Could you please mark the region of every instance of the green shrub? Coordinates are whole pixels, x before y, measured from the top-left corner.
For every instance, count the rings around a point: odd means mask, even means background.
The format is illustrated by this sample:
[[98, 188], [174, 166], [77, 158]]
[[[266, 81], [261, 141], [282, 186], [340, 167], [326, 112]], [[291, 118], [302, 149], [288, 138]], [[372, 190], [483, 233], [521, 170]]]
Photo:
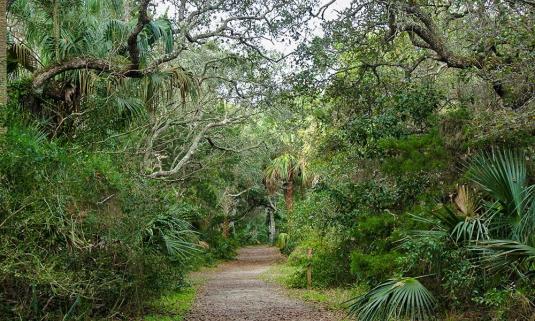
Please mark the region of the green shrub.
[[236, 250], [240, 245], [238, 241], [234, 238], [230, 237], [225, 239], [222, 234], [217, 231], [211, 230], [204, 233], [204, 237], [210, 246], [207, 252], [216, 259], [224, 259], [226, 260], [235, 258], [236, 254]]
[[395, 252], [381, 253], [369, 253], [371, 254], [364, 253], [358, 250], [356, 250], [351, 253], [351, 273], [356, 277], [358, 281], [363, 281], [371, 284], [375, 284], [383, 280], [393, 277], [399, 267], [399, 254]]
[[[352, 237], [355, 238], [356, 243], [363, 246], [384, 248], [383, 240], [387, 239], [392, 233], [394, 229], [396, 221], [396, 216], [389, 214], [381, 214], [377, 215], [370, 215], [359, 217], [358, 222], [356, 226], [351, 233]], [[376, 245], [371, 244], [376, 240]]]
[[348, 187], [348, 195], [354, 206], [353, 210], [357, 210], [358, 212], [371, 213], [379, 213], [386, 209], [391, 209], [397, 207], [399, 200], [400, 190], [392, 180], [386, 179], [371, 179]]
[[278, 237], [277, 238], [277, 242], [276, 244], [278, 248], [282, 251], [288, 246], [289, 240], [289, 235], [286, 233], [279, 233]]
[[382, 168], [385, 172], [394, 175], [399, 175], [440, 170], [444, 168], [448, 163], [449, 157], [444, 145], [444, 143], [437, 130], [434, 129], [428, 133], [421, 135], [416, 134], [404, 137], [399, 139], [395, 138], [388, 138], [381, 140], [379, 144], [383, 150], [387, 152], [390, 157], [384, 161]]
[[240, 245], [250, 245], [267, 244], [269, 240], [269, 235], [268, 228], [266, 222], [266, 217], [263, 215], [256, 215], [246, 220], [242, 220], [243, 224], [235, 224], [236, 236]]
[[[34, 127], [14, 123], [0, 143], [0, 217], [1, 226], [0, 241], [0, 283], [4, 291], [0, 296], [1, 313], [5, 320], [57, 320], [84, 315], [98, 317], [108, 315], [116, 302], [126, 302], [133, 306], [182, 281], [193, 253], [184, 253], [180, 256], [172, 250], [178, 249], [175, 236], [187, 238], [186, 226], [173, 223], [184, 221], [186, 213], [174, 210], [184, 200], [176, 198], [171, 202], [167, 198], [168, 190], [149, 181], [131, 175], [122, 167], [127, 160], [117, 160], [105, 153], [97, 153], [71, 144], [67, 147], [47, 138]], [[158, 225], [152, 224], [159, 218]]]
[[[349, 259], [347, 252], [347, 243], [334, 233], [330, 232], [325, 236], [321, 236], [317, 234], [311, 234], [309, 238], [299, 244], [289, 256], [288, 260], [288, 264], [297, 268], [293, 277], [293, 285], [301, 287], [306, 286], [306, 271], [309, 264], [312, 268], [312, 283], [314, 287], [327, 287], [351, 283], [354, 279], [349, 272]], [[308, 259], [307, 252], [309, 248], [312, 249], [312, 258]]]
[[400, 88], [393, 98], [393, 103], [396, 109], [401, 113], [401, 117], [404, 118], [410, 117], [416, 125], [426, 125], [430, 117], [437, 108], [438, 108], [441, 95], [434, 86], [429, 84], [424, 85], [418, 84]]

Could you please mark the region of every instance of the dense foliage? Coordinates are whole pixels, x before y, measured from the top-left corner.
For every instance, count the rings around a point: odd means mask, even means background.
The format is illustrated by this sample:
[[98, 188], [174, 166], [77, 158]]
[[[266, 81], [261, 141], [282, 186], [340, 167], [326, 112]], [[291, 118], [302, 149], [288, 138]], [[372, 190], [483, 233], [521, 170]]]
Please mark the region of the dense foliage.
[[[391, 0], [369, 1], [290, 1], [8, 0], [6, 36], [1, 40], [8, 56], [1, 66], [8, 76], [8, 99], [0, 114], [0, 320], [86, 320], [143, 318], [150, 301], [169, 289], [187, 287], [187, 273], [197, 267], [233, 257], [238, 246], [271, 242], [288, 256], [287, 286], [306, 288], [308, 271], [311, 267], [313, 288], [357, 287], [366, 291], [346, 303], [349, 313], [360, 320], [458, 320], [532, 320], [535, 315], [535, 4], [531, 1], [419, 1]], [[268, 40], [298, 48], [288, 57], [266, 49]], [[322, 33], [304, 30], [321, 24]]]

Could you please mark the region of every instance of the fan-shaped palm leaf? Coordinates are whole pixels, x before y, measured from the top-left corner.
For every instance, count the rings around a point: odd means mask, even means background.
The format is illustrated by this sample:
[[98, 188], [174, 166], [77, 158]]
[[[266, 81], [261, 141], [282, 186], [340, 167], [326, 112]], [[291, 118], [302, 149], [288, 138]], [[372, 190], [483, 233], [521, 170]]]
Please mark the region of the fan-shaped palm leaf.
[[172, 27], [171, 22], [167, 19], [161, 18], [150, 22], [145, 30], [146, 30], [148, 38], [149, 45], [153, 45], [155, 42], [160, 41], [164, 44], [164, 48], [166, 53], [170, 53], [173, 49], [174, 41]]
[[148, 223], [142, 234], [145, 243], [150, 247], [157, 250], [162, 251], [171, 256], [180, 258], [184, 258], [188, 255], [198, 250], [196, 246], [197, 242], [196, 234], [192, 231], [191, 226], [187, 221], [172, 215], [159, 215]]
[[116, 19], [112, 19], [104, 23], [104, 29], [105, 39], [114, 43], [124, 44], [128, 36], [130, 29], [129, 24], [123, 21]]
[[279, 183], [287, 182], [295, 176], [296, 169], [298, 168], [297, 163], [297, 159], [292, 155], [288, 153], [285, 153], [274, 159], [272, 161], [269, 166], [267, 166], [264, 172], [265, 182], [268, 189], [272, 194], [276, 190]]
[[432, 229], [415, 231], [412, 234], [419, 236], [441, 238], [447, 236], [456, 242], [468, 242], [489, 239], [489, 230], [487, 226], [487, 222], [488, 218], [485, 216], [481, 216], [475, 213], [470, 216], [459, 215], [452, 209], [448, 206], [445, 206], [439, 211], [431, 213], [434, 219], [425, 218], [413, 215], [413, 219], [431, 225]]
[[349, 301], [349, 314], [356, 317], [360, 321], [384, 321], [396, 319], [425, 320], [429, 320], [433, 318], [432, 314], [436, 304], [434, 297], [416, 278], [400, 278], [389, 280], [379, 285], [367, 293], [361, 296]]
[[480, 217], [469, 217], [464, 220], [458, 223], [453, 229], [450, 234], [457, 242], [462, 240], [469, 241], [474, 241], [485, 240], [489, 238], [489, 231], [485, 220]]
[[479, 209], [478, 199], [475, 197], [466, 185], [460, 185], [457, 190], [457, 195], [454, 200], [455, 204], [461, 213], [468, 217], [476, 215]]
[[523, 192], [526, 181], [526, 168], [524, 160], [524, 156], [521, 152], [506, 150], [504, 151], [496, 151], [486, 154], [484, 153], [477, 156], [472, 160], [468, 173], [468, 177], [475, 182], [493, 197], [501, 203], [508, 214], [520, 214], [517, 212], [521, 209], [521, 205], [523, 198]]
[[291, 180], [302, 185], [307, 185], [311, 180], [311, 176], [308, 171], [308, 165], [305, 159], [295, 157], [295, 156], [289, 153], [285, 153], [272, 160], [269, 166], [267, 166], [264, 172], [265, 183], [270, 192], [274, 192], [278, 184], [290, 181]]
[[492, 270], [496, 271], [511, 270], [521, 274], [522, 276], [535, 273], [535, 248], [512, 240], [488, 240], [479, 243], [471, 248], [471, 249], [480, 253], [484, 258], [484, 260]]
[[494, 151], [488, 154], [481, 154], [475, 157], [470, 166], [468, 172], [468, 177], [470, 178], [499, 203], [500, 207], [493, 206], [493, 213], [495, 225], [500, 228], [498, 235], [507, 237], [518, 241], [525, 242], [532, 237], [533, 231], [535, 231], [535, 198], [534, 187], [527, 186], [527, 172], [524, 153], [517, 151], [506, 150], [504, 151]]
[[127, 115], [131, 118], [139, 118], [146, 114], [143, 112], [145, 111], [143, 101], [137, 98], [133, 97], [128, 97], [114, 96], [115, 100], [119, 113]]

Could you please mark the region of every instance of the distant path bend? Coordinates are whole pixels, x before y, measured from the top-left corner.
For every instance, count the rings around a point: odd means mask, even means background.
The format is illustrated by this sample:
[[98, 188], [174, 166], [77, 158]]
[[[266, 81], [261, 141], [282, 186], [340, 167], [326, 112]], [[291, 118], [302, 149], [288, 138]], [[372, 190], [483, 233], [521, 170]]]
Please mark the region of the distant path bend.
[[288, 297], [277, 286], [266, 283], [257, 278], [275, 262], [281, 258], [278, 249], [266, 246], [245, 247], [239, 250], [237, 260], [223, 264], [218, 270], [210, 273], [208, 280], [200, 292], [192, 309], [186, 318], [187, 321], [278, 321], [335, 321], [339, 319], [330, 312]]

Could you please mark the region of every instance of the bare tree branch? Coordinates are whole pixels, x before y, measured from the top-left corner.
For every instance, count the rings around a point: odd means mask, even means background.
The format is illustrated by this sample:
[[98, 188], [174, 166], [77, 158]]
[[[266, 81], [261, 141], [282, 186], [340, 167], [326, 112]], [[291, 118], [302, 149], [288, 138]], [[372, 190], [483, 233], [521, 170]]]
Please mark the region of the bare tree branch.
[[189, 147], [184, 155], [180, 159], [178, 155], [173, 162], [173, 166], [168, 170], [159, 170], [148, 175], [148, 177], [153, 178], [158, 178], [171, 176], [177, 174], [191, 159], [197, 150], [199, 146], [201, 141], [205, 136], [206, 132], [212, 128], [221, 127], [231, 124], [236, 123], [246, 118], [248, 116], [236, 116], [238, 117], [229, 118], [225, 117], [225, 118], [219, 121], [215, 122], [211, 122], [202, 127], [200, 131], [196, 134], [189, 145]]

